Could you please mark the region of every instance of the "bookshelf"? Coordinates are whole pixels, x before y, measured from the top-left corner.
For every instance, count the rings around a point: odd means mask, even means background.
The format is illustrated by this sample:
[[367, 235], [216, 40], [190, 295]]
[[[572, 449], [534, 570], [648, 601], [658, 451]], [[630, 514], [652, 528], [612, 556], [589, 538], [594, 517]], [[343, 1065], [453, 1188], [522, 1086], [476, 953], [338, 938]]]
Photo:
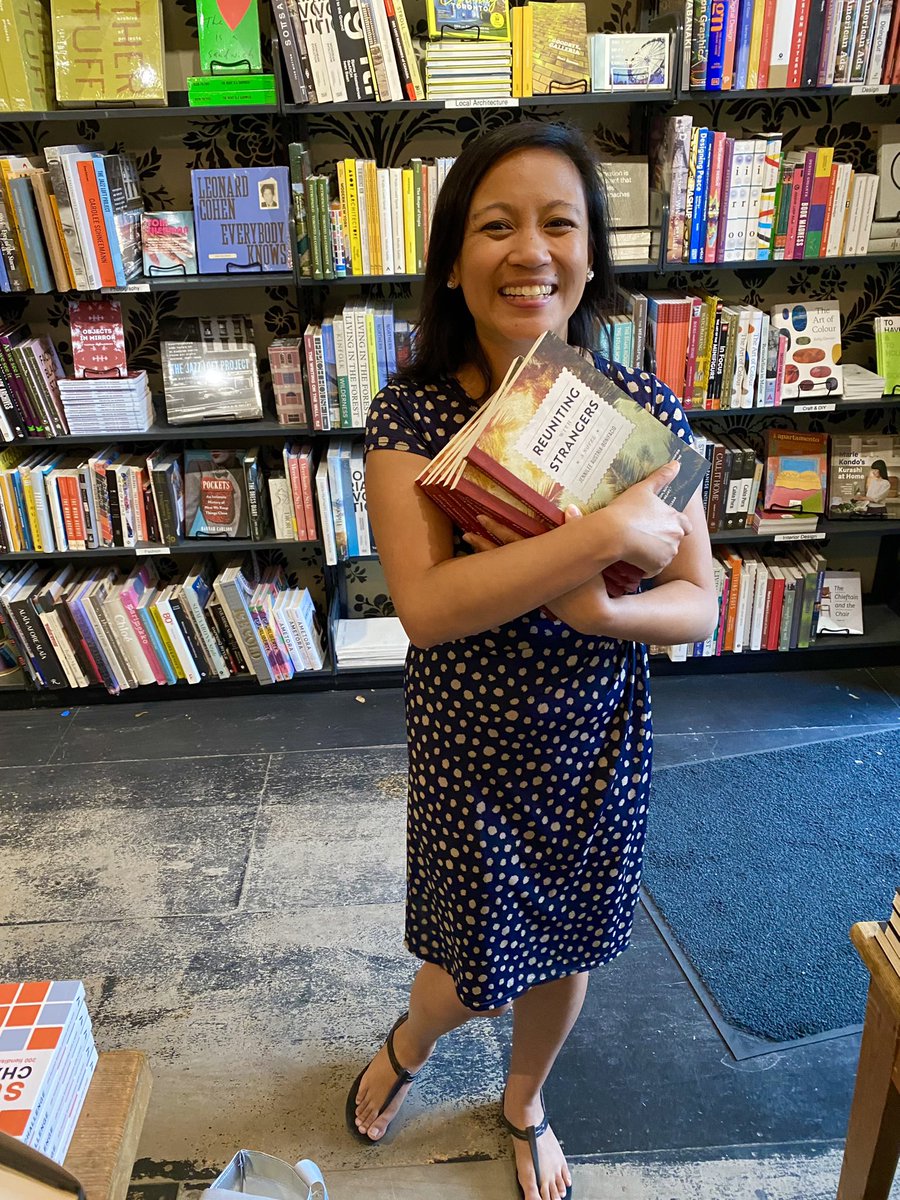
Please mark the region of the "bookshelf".
[[[113, 106], [28, 113], [0, 113], [0, 129], [10, 146], [18, 128], [30, 143], [67, 140], [60, 126], [92, 123], [102, 130], [112, 121], [127, 149], [129, 135], [145, 137], [158, 121], [162, 129], [189, 129], [207, 122], [240, 125], [248, 119], [260, 118], [275, 128], [280, 150], [262, 162], [286, 162], [289, 141], [308, 140], [313, 152], [331, 124], [358, 116], [379, 121], [379, 129], [415, 116], [456, 119], [466, 115], [461, 102], [438, 100], [297, 105], [286, 100], [276, 45], [277, 104], [193, 109], [182, 92], [170, 92], [168, 106], [151, 108]], [[818, 663], [900, 661], [900, 617], [896, 616], [900, 520], [876, 522], [821, 522], [814, 544], [843, 548], [877, 540], [879, 549], [872, 593], [866, 608], [866, 636], [838, 644], [836, 639], [818, 641], [809, 651], [733, 654], [682, 663], [653, 660], [660, 673], [693, 673], [802, 668]], [[608, 108], [628, 114], [644, 150], [649, 116], [712, 100], [723, 108], [715, 119], [725, 126], [757, 120], [729, 112], [730, 105], [746, 101], [839, 98], [848, 105], [875, 95], [882, 97], [884, 123], [900, 120], [899, 88], [832, 87], [710, 92], [683, 89], [676, 77], [682, 57], [682, 25], [676, 21], [673, 49], [673, 86], [667, 91], [559, 94], [493, 102], [489, 111], [510, 120], [570, 113], [594, 116]], [[303, 322], [334, 287], [341, 294], [399, 287], [414, 298], [422, 277], [414, 274], [364, 275], [325, 280], [302, 278], [294, 271], [181, 277], [157, 276], [104, 292], [129, 302], [129, 296], [197, 295], [196, 303], [236, 292], [235, 308], [256, 313], [254, 293], [283, 288]], [[692, 264], [666, 261], [663, 238], [658, 258], [616, 263], [616, 274], [659, 289], [703, 274], [731, 278], [744, 290], [756, 272], [771, 277], [784, 268], [862, 268], [900, 263], [900, 253], [834, 258]], [[267, 415], [262, 420], [211, 425], [170, 425], [159, 418], [145, 434], [28, 438], [19, 444], [35, 447], [99, 445], [112, 439], [125, 445], [198, 442], [246, 444], [299, 437], [322, 443], [330, 434], [282, 425]], [[774, 408], [690, 410], [687, 419], [727, 425], [749, 421], [755, 426], [828, 417], [828, 408], [787, 404]], [[396, 684], [400, 676], [396, 668], [337, 671], [332, 651], [326, 669], [273, 685], [281, 691]], [[248, 550], [279, 553], [300, 548], [321, 553], [321, 542], [184, 540], [153, 557], [176, 557], [209, 552], [217, 556]], [[259, 689], [254, 677], [134, 689], [121, 693], [125, 700], [232, 694]], [[100, 688], [16, 692], [0, 688], [0, 706], [117, 701]], [[112, 548], [37, 555], [25, 552], [0, 555], [0, 563], [61, 560], [135, 563], [143, 549]], [[330, 614], [335, 598], [346, 597], [347, 567], [377, 560], [372, 554], [324, 568], [325, 610]], [[772, 537], [744, 529], [713, 534], [713, 544], [778, 545]], [[834, 415], [896, 409], [897, 396], [874, 400], [835, 402]], [[31, 298], [32, 304], [54, 304], [56, 293]], [[0, 295], [0, 315], [19, 298]], [[360, 429], [340, 429], [334, 434], [361, 434]]]

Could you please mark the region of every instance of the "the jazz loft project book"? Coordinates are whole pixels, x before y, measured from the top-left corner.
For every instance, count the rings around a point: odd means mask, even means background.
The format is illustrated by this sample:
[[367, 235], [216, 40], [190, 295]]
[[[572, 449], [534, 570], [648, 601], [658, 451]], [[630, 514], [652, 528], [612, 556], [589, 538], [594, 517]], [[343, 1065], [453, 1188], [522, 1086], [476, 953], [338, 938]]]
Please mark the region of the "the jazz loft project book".
[[192, 190], [197, 256], [200, 273], [267, 272], [290, 271], [292, 263], [290, 245], [289, 216], [290, 190], [288, 167], [274, 166], [238, 169], [192, 170]]
[[707, 472], [707, 460], [600, 372], [579, 352], [549, 332], [539, 338], [524, 359], [514, 361], [501, 387], [437, 455], [416, 480], [423, 491], [465, 531], [484, 533], [476, 518], [486, 513], [526, 536], [543, 533], [563, 523], [566, 506], [574, 504], [585, 513], [601, 509], [623, 491], [674, 458], [681, 464], [678, 476], [659, 493], [663, 501], [682, 512]]

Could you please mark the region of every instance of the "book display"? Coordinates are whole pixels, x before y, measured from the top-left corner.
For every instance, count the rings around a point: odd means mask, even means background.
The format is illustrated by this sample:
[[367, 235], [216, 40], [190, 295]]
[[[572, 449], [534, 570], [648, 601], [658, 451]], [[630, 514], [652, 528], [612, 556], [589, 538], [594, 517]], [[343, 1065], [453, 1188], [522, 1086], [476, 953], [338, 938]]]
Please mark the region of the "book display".
[[[408, 359], [437, 200], [466, 132], [453, 110], [511, 108], [510, 119], [575, 117], [583, 106], [631, 107], [629, 135], [599, 129], [619, 302], [596, 332], [596, 350], [637, 370], [653, 370], [677, 395], [694, 428], [696, 472], [682, 470], [679, 484], [700, 489], [716, 556], [721, 626], [705, 645], [666, 651], [691, 671], [700, 657], [723, 664], [841, 645], [840, 629], [851, 629], [856, 647], [900, 645], [900, 624], [893, 611], [900, 444], [886, 420], [867, 426], [857, 409], [887, 407], [900, 382], [892, 298], [857, 306], [828, 273], [809, 284], [808, 268], [838, 258], [877, 264], [900, 254], [900, 125], [887, 97], [872, 124], [871, 153], [850, 136], [773, 116], [735, 118], [726, 94], [783, 88], [891, 91], [899, 57], [897, 5], [874, 4], [850, 20], [848, 5], [753, 1], [728, 6], [720, 29], [708, 5], [663, 0], [617, 32], [583, 4], [426, 2], [419, 14], [399, 0], [257, 0], [240, 6], [197, 0], [193, 53], [180, 67], [183, 93], [167, 92], [160, 1], [146, 0], [111, 22], [100, 3], [73, 41], [71, 2], [23, 3], [0, 29], [4, 58], [0, 119], [22, 116], [21, 127], [72, 110], [64, 132], [8, 139], [0, 159], [0, 292], [9, 293], [0, 322], [0, 617], [31, 688], [124, 694], [140, 688], [337, 682], [345, 671], [394, 679], [407, 644], [380, 592], [365, 600], [349, 587], [377, 556], [366, 505], [361, 435], [370, 401]], [[533, 535], [560, 521], [560, 508], [533, 457], [467, 426], [460, 474], [433, 463], [421, 481], [464, 527], [482, 502]], [[258, 146], [185, 140], [180, 179], [155, 180], [155, 157], [128, 130], [212, 115], [241, 139], [258, 109], [269, 107], [272, 127]], [[522, 445], [543, 448], [532, 361], [495, 404], [523, 391]], [[591, 506], [609, 463], [594, 463], [589, 421], [577, 496]], [[430, 133], [421, 145], [403, 129], [419, 107], [439, 116]], [[609, 386], [582, 361], [573, 372], [586, 397]], [[147, 329], [133, 325], [148, 298], [159, 304]], [[843, 552], [862, 534], [868, 568]], [[875, 336], [871, 362], [860, 351], [860, 324]], [[629, 479], [627, 450], [617, 446], [620, 484]], [[714, 109], [690, 98], [716, 91]]]

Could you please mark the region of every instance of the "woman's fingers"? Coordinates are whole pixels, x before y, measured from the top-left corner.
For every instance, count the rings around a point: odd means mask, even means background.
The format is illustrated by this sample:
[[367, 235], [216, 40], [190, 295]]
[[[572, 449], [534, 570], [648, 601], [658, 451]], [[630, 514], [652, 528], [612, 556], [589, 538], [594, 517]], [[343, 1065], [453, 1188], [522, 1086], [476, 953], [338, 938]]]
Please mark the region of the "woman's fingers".
[[478, 552], [481, 552], [495, 547], [496, 543], [484, 536], [476, 534], [467, 533], [461, 539]]
[[479, 523], [491, 534], [494, 539], [504, 544], [521, 540], [523, 540], [521, 535], [517, 533], [501, 522], [494, 519], [486, 515], [482, 515], [477, 518]]

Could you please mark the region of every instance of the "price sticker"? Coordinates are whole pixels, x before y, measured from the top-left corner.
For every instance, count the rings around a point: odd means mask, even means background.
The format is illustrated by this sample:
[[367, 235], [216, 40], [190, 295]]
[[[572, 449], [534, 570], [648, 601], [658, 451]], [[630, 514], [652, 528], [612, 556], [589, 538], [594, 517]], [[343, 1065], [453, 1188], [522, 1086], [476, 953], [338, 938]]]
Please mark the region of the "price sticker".
[[783, 534], [776, 534], [773, 541], [780, 542], [809, 541], [815, 541], [824, 540], [827, 535], [825, 531], [797, 533]]
[[168, 546], [148, 546], [138, 546], [134, 547], [136, 556], [149, 556], [170, 555], [171, 551]]
[[796, 413], [832, 412], [836, 410], [836, 403], [813, 403], [809, 404], [796, 404], [792, 406], [792, 411]]

